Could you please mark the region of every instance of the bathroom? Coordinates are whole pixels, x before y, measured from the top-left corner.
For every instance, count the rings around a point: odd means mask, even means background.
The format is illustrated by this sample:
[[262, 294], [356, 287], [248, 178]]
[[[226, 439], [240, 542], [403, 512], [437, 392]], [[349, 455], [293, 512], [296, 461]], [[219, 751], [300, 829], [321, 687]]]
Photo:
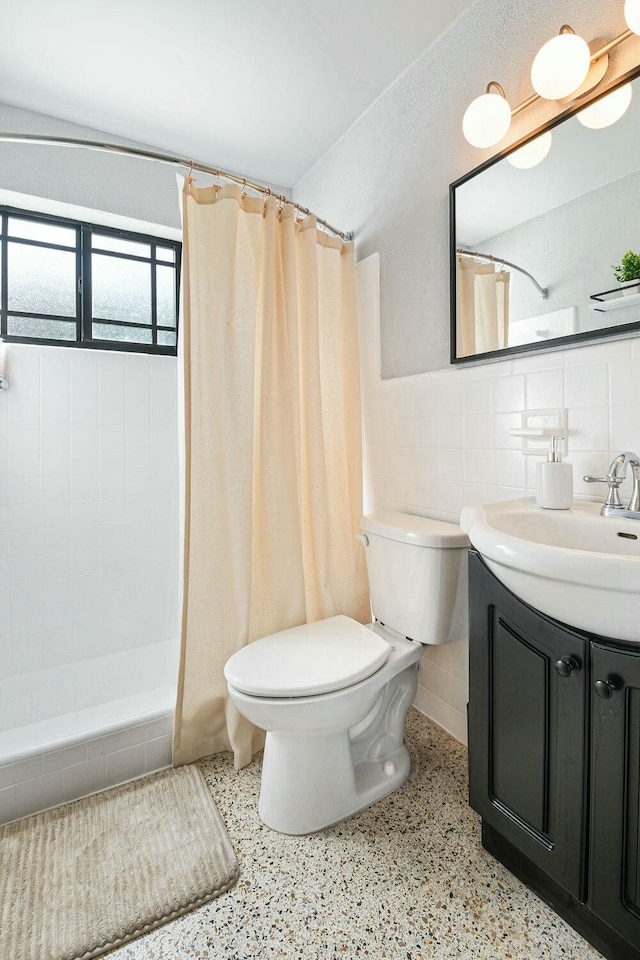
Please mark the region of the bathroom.
[[[581, 476], [601, 476], [618, 451], [638, 448], [640, 337], [617, 339], [468, 366], [449, 364], [449, 185], [495, 153], [471, 147], [462, 137], [461, 118], [470, 100], [497, 78], [515, 105], [530, 96], [528, 69], [534, 50], [565, 21], [586, 38], [617, 36], [625, 28], [621, 0], [530, 4], [477, 0], [422, 45], [333, 144], [290, 181], [272, 186], [340, 228], [354, 231], [365, 322], [361, 329], [365, 511], [397, 511], [457, 522], [464, 506], [533, 495], [537, 457], [522, 457], [520, 439], [511, 435], [525, 411], [566, 407], [570, 417], [569, 452], [577, 497], [594, 497]], [[0, 605], [7, 625], [0, 650], [0, 745], [0, 822], [9, 820], [169, 765], [179, 652], [181, 580], [181, 381], [175, 357], [7, 344], [9, 391], [0, 395], [1, 444], [0, 483], [5, 530]], [[180, 209], [175, 170], [127, 157], [55, 147], [3, 143], [0, 147], [0, 203], [73, 217], [133, 231], [155, 225], [166, 240], [180, 240]], [[420, 665], [415, 707], [462, 745], [467, 743], [468, 655], [465, 641], [428, 650]], [[35, 107], [46, 99], [21, 100], [6, 80], [0, 112], [2, 131], [114, 141], [100, 125], [72, 123], [70, 110]], [[107, 527], [114, 537], [112, 553], [127, 572], [127, 582], [96, 577], [96, 545]], [[535, 110], [522, 114], [500, 149], [540, 125]], [[136, 136], [113, 120], [112, 132], [141, 144], [160, 145], [139, 123]], [[238, 172], [272, 182], [257, 146], [252, 166]], [[48, 738], [56, 722], [55, 749], [21, 740], [45, 727]], [[224, 156], [198, 153], [196, 159], [236, 169]], [[46, 537], [34, 537], [30, 524], [39, 506]], [[587, 945], [575, 940], [573, 957], [591, 956]], [[37, 486], [21, 482], [36, 474], [48, 480]], [[153, 89], [141, 85], [146, 103], [153, 102]], [[65, 725], [74, 712], [80, 726], [74, 731]]]

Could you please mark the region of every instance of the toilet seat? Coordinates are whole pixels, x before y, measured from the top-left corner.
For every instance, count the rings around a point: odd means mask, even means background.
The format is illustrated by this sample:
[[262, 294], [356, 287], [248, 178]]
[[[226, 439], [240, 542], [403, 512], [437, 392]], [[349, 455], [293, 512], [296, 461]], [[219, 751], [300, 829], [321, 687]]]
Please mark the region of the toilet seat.
[[388, 641], [353, 619], [340, 615], [289, 629], [262, 638], [236, 652], [227, 662], [224, 673], [227, 680], [234, 688], [248, 695], [275, 698], [307, 697], [336, 691], [356, 683], [372, 675], [384, 664], [393, 648]]

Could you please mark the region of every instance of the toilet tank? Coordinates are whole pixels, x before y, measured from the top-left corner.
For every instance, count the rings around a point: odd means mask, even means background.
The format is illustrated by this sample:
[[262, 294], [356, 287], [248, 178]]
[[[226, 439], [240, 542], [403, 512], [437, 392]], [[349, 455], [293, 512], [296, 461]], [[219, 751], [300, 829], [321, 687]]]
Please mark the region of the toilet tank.
[[467, 599], [468, 595], [467, 566], [468, 539], [457, 524], [403, 513], [380, 513], [363, 517], [361, 528], [367, 539], [366, 556], [372, 607], [375, 618], [398, 633], [424, 644], [441, 644], [466, 638], [468, 631]]

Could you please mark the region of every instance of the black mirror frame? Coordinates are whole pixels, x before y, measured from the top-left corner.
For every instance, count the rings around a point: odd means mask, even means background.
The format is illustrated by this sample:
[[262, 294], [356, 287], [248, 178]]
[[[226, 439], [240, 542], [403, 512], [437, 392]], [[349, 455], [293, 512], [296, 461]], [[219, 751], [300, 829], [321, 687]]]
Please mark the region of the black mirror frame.
[[570, 345], [579, 345], [593, 341], [618, 339], [640, 331], [640, 320], [608, 328], [572, 334], [545, 341], [540, 341], [463, 357], [457, 357], [457, 303], [455, 190], [466, 182], [501, 160], [520, 147], [573, 116], [578, 110], [610, 93], [618, 87], [640, 76], [640, 64], [618, 78], [589, 100], [572, 106], [547, 123], [539, 127], [504, 150], [490, 158], [449, 185], [450, 281], [450, 364], [479, 363], [504, 359], [534, 352], [551, 352]]

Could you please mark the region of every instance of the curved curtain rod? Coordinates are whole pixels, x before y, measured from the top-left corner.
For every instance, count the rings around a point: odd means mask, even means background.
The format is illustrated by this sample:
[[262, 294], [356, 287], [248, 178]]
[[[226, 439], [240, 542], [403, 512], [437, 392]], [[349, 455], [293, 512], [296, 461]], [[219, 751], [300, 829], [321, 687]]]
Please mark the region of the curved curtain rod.
[[174, 166], [184, 167], [189, 171], [197, 171], [229, 180], [268, 196], [273, 195], [283, 202], [288, 203], [303, 214], [316, 216], [317, 222], [337, 236], [348, 241], [353, 240], [353, 233], [341, 231], [313, 213], [309, 209], [289, 200], [283, 195], [276, 195], [268, 188], [231, 173], [188, 159], [153, 152], [142, 149], [88, 140], [58, 136], [45, 136], [34, 134], [0, 132], [0, 142], [29, 143], [39, 145], [66, 146], [78, 147], [105, 152], [111, 152], [142, 159], [146, 159]]
[[529, 272], [516, 264], [502, 258], [487, 254], [466, 250], [462, 248], [456, 248], [456, 254], [463, 257], [474, 258], [486, 262], [490, 262], [507, 266], [525, 275], [534, 285], [539, 292], [541, 299], [546, 300], [548, 293], [548, 288], [543, 288]]

